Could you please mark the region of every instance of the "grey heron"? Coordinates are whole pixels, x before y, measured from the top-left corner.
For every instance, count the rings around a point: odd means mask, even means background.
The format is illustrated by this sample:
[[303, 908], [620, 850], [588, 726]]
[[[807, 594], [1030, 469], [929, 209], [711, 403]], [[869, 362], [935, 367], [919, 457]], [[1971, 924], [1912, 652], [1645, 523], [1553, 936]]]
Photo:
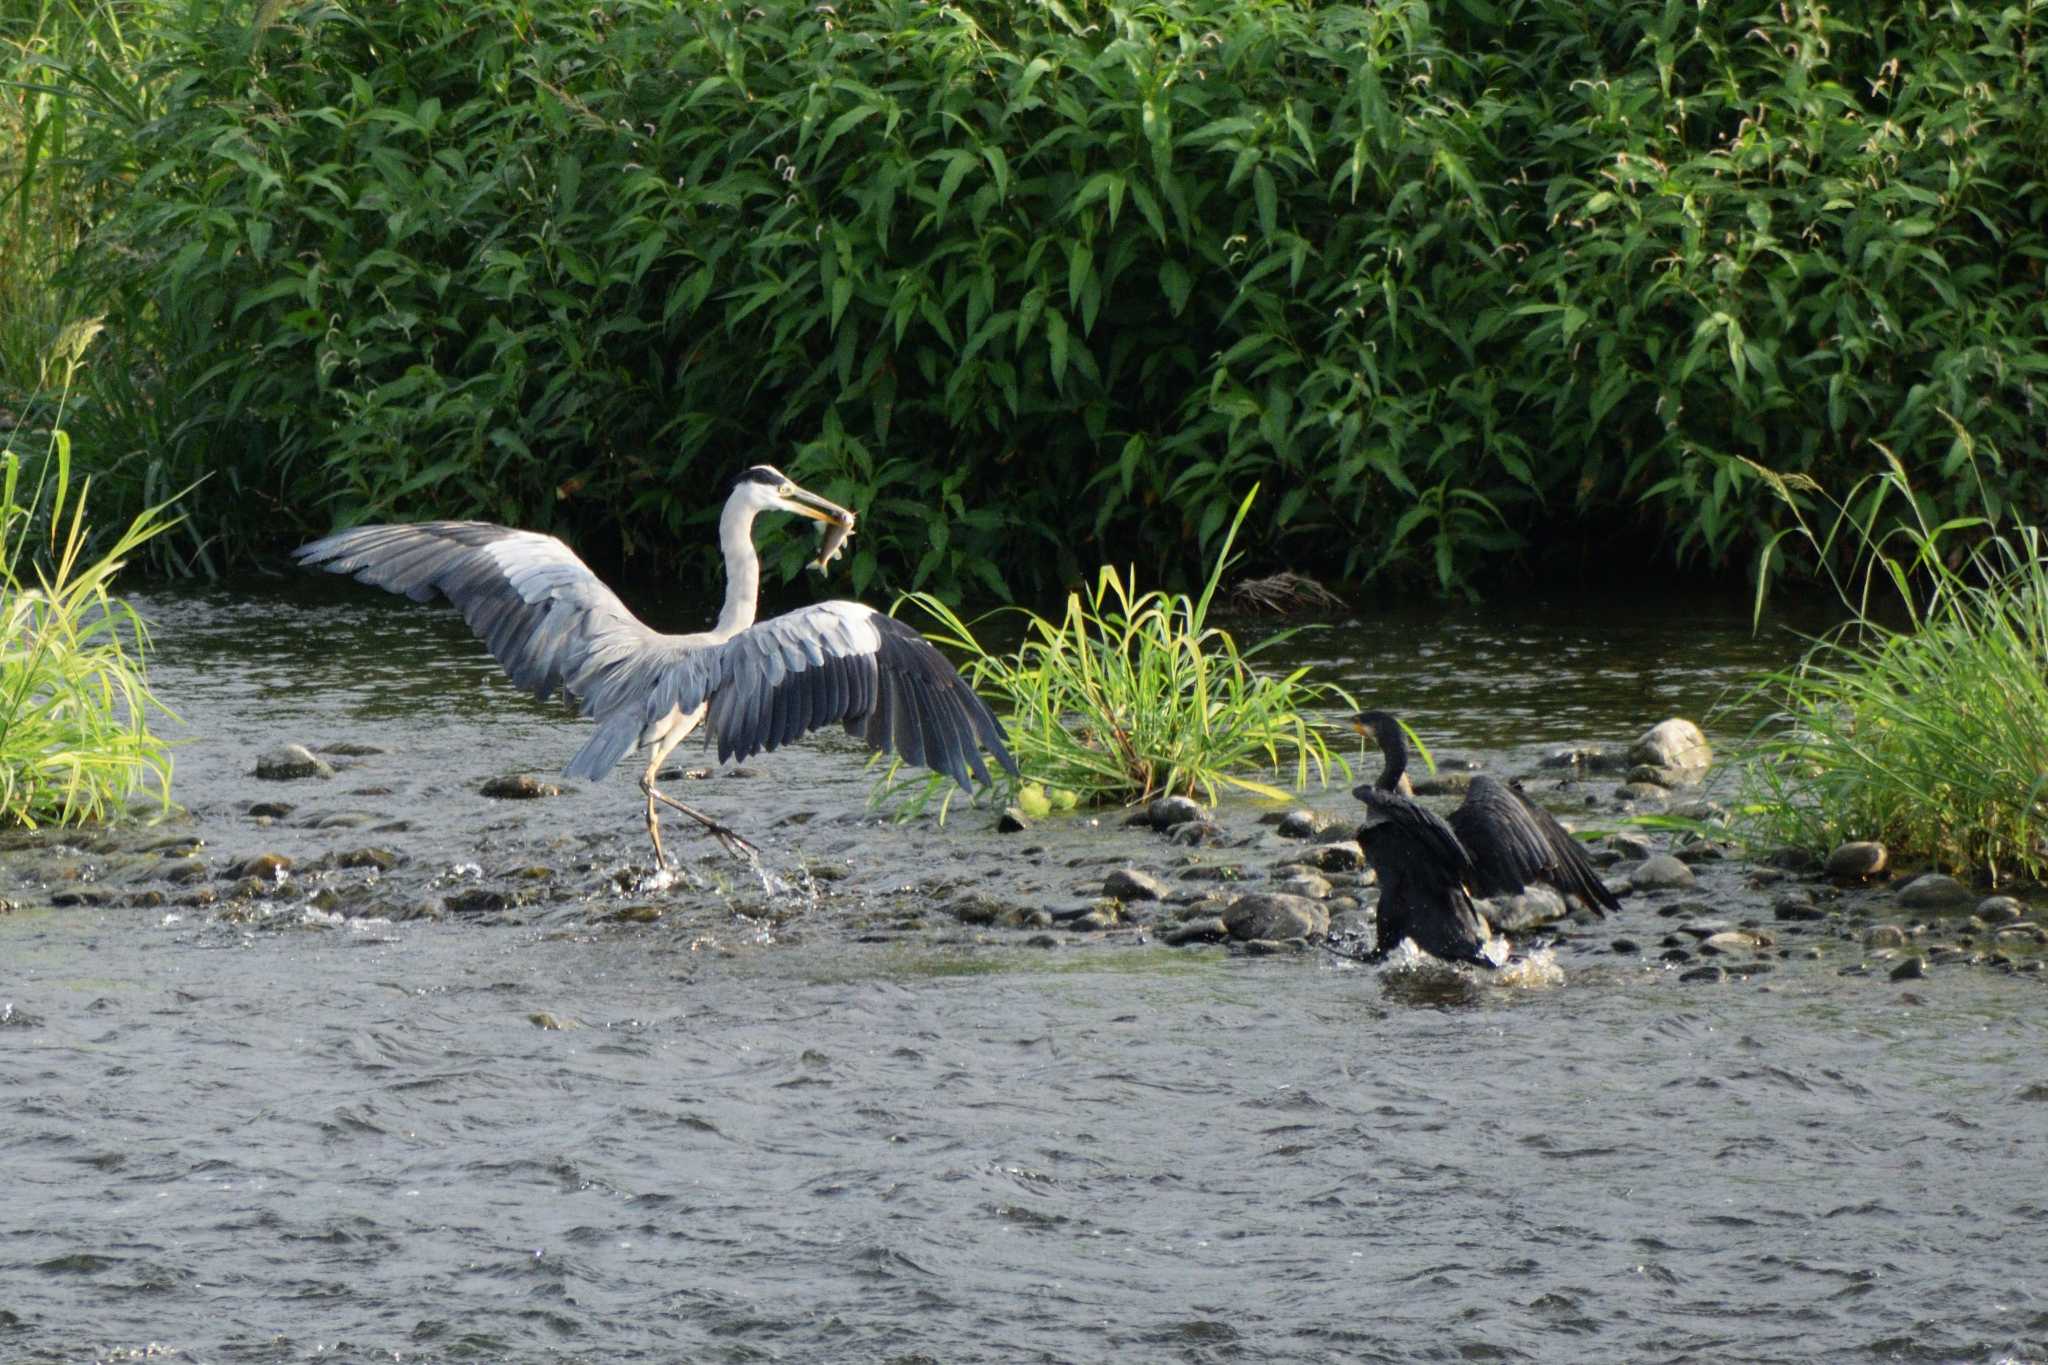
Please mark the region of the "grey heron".
[[836, 722], [870, 747], [950, 776], [964, 788], [991, 778], [979, 751], [984, 747], [1013, 775], [1018, 771], [998, 721], [947, 660], [911, 626], [852, 600], [825, 601], [756, 622], [760, 567], [752, 530], [758, 514], [778, 510], [828, 523], [827, 559], [853, 528], [853, 513], [801, 488], [774, 467], [756, 464], [735, 478], [718, 524], [726, 578], [723, 608], [709, 631], [674, 636], [648, 628], [559, 538], [482, 522], [452, 521], [357, 526], [306, 544], [294, 552], [295, 560], [425, 602], [440, 594], [453, 604], [514, 682], [544, 700], [558, 690], [597, 723], [595, 730], [563, 770], [567, 776], [597, 781], [635, 748], [649, 752], [639, 783], [658, 869], [666, 867], [656, 802], [689, 815], [737, 857], [749, 855], [753, 846], [723, 823], [657, 789], [657, 776], [667, 755], [702, 724], [717, 738], [719, 761], [744, 759]]
[[1577, 842], [1546, 810], [1529, 801], [1516, 787], [1484, 774], [1474, 777], [1463, 803], [1446, 820], [1401, 792], [1409, 751], [1399, 722], [1385, 711], [1366, 711], [1353, 717], [1353, 728], [1372, 735], [1386, 758], [1376, 782], [1355, 788], [1353, 794], [1367, 806], [1367, 818], [1358, 835], [1382, 887], [1374, 959], [1385, 957], [1405, 936], [1414, 938], [1418, 947], [1439, 957], [1495, 965], [1479, 953], [1490, 935], [1473, 899], [1515, 895], [1536, 883], [1578, 898], [1598, 915], [1620, 907]]

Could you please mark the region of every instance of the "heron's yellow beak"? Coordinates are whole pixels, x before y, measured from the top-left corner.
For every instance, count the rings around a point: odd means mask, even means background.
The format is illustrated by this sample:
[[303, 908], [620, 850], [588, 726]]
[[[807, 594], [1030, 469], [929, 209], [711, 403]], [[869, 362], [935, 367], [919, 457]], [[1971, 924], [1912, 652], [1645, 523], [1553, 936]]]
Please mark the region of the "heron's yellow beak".
[[853, 512], [792, 484], [790, 491], [780, 499], [785, 510], [832, 525], [851, 528], [855, 519]]

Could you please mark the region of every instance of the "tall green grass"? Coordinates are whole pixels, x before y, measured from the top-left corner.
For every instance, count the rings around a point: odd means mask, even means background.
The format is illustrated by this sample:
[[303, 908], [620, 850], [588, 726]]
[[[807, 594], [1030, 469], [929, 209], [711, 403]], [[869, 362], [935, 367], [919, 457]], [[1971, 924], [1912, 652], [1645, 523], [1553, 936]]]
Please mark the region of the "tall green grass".
[[1339, 688], [1307, 681], [1305, 668], [1274, 675], [1256, 668], [1255, 657], [1294, 632], [1283, 631], [1248, 649], [1207, 619], [1212, 601], [1257, 488], [1241, 502], [1199, 595], [1139, 589], [1137, 571], [1102, 567], [1090, 591], [1068, 593], [1063, 613], [1053, 619], [1019, 607], [1024, 639], [1013, 652], [990, 652], [944, 601], [929, 593], [905, 597], [937, 623], [931, 638], [963, 659], [961, 674], [1003, 714], [1024, 781], [1073, 795], [1081, 804], [1133, 803], [1163, 794], [1199, 795], [1213, 802], [1224, 789], [1284, 800], [1287, 792], [1266, 778], [1272, 772], [1298, 789], [1350, 770], [1302, 712], [1354, 704]]
[[[151, 714], [167, 714], [148, 686], [145, 663], [149, 637], [144, 621], [110, 589], [115, 574], [147, 541], [170, 526], [162, 508], [147, 509], [108, 542], [93, 539], [86, 518], [90, 480], [73, 481], [71, 437], [60, 425], [49, 432], [32, 477], [12, 435], [0, 451], [0, 827], [79, 823], [118, 815], [137, 791], [151, 785], [167, 806], [173, 762], [167, 747], [150, 729]], [[59, 342], [67, 382], [95, 328], [89, 324], [68, 329]]]
[[1880, 839], [1903, 863], [1922, 863], [1992, 880], [2048, 878], [2048, 540], [2040, 527], [2001, 519], [1988, 487], [1979, 489], [1992, 511], [1938, 520], [1933, 499], [1915, 490], [1903, 465], [1894, 459], [1837, 503], [1808, 481], [1763, 475], [1797, 519], [1787, 535], [1803, 539], [1824, 563], [1849, 546], [1855, 566], [1834, 579], [1849, 622], [1812, 645], [1799, 665], [1766, 678], [1761, 686], [1777, 707], [1755, 735], [1744, 768], [1744, 819], [1753, 838], [1820, 851], [1846, 839]]

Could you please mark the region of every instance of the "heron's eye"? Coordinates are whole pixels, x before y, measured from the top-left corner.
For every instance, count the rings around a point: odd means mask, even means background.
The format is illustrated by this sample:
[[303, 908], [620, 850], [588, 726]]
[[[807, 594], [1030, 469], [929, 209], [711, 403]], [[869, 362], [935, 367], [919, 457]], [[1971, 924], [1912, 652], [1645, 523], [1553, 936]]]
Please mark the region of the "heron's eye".
[[778, 495], [786, 498], [794, 496], [795, 491], [794, 485], [789, 484], [783, 484], [778, 491]]

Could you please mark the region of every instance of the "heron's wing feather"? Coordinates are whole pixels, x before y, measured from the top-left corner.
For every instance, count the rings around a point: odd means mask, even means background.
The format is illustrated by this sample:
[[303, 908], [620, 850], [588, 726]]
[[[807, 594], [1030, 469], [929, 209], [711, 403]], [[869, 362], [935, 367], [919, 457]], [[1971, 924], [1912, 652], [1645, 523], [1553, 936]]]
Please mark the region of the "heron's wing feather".
[[642, 624], [563, 542], [551, 536], [480, 522], [441, 521], [410, 524], [357, 526], [302, 546], [293, 553], [299, 564], [352, 575], [358, 580], [423, 602], [441, 594], [450, 600], [516, 684], [544, 699], [559, 689], [576, 697], [586, 714], [605, 716], [623, 702], [621, 696], [580, 684], [601, 674], [596, 665], [659, 654], [670, 639]]
[[760, 622], [723, 643], [702, 648], [698, 661], [679, 657], [671, 667], [691, 671], [675, 689], [677, 703], [686, 709], [709, 700], [708, 721], [717, 738], [721, 762], [770, 751], [824, 725], [838, 723], [871, 747], [945, 774], [965, 787], [990, 777], [980, 751], [986, 748], [1009, 773], [1018, 771], [998, 720], [941, 654], [911, 627], [861, 604], [831, 600]]
[[1479, 896], [1515, 895], [1533, 882], [1541, 882], [1565, 894], [1575, 895], [1598, 913], [1619, 907], [1580, 846], [1549, 813], [1500, 780], [1484, 775], [1474, 778], [1465, 801], [1450, 817], [1451, 826], [1470, 854], [1477, 874], [1471, 890]]

